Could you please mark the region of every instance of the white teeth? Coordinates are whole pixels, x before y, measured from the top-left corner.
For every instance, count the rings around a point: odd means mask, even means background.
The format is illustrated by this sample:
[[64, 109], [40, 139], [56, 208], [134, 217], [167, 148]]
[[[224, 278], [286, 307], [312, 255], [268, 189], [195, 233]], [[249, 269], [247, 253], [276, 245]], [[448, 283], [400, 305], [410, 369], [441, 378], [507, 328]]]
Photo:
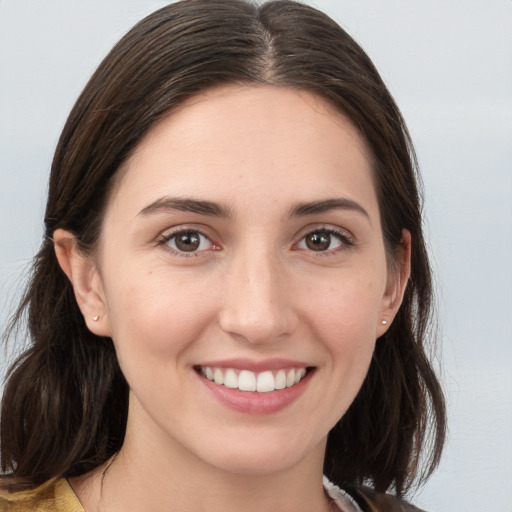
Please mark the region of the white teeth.
[[256, 376], [252, 371], [242, 370], [239, 375], [239, 389], [243, 391], [256, 391]]
[[259, 373], [257, 377], [257, 392], [270, 392], [275, 390], [275, 380], [273, 375], [271, 371], [264, 371], [266, 372]]
[[302, 369], [297, 369], [295, 372], [295, 384], [296, 384], [305, 376], [306, 372], [305, 368], [300, 368]]
[[290, 387], [294, 385], [295, 383], [295, 370], [293, 369], [289, 371], [286, 378], [286, 387]]
[[224, 385], [229, 388], [235, 389], [239, 387], [239, 378], [238, 376], [233, 369], [228, 369], [225, 374], [224, 379]]
[[222, 370], [218, 368], [215, 368], [213, 372], [213, 379], [216, 384], [220, 385], [224, 383], [224, 378]]
[[276, 375], [275, 380], [275, 389], [279, 389], [277, 390], [284, 389], [286, 386], [286, 374], [284, 370], [279, 370]]
[[247, 370], [242, 370], [238, 372], [233, 369], [229, 369], [206, 367], [200, 367], [201, 374], [211, 381], [218, 385], [222, 385], [232, 389], [239, 389], [242, 391], [256, 391], [261, 393], [265, 393], [283, 389], [298, 384], [307, 372], [305, 368], [290, 369], [288, 370], [281, 369], [276, 372], [268, 371], [257, 373]]

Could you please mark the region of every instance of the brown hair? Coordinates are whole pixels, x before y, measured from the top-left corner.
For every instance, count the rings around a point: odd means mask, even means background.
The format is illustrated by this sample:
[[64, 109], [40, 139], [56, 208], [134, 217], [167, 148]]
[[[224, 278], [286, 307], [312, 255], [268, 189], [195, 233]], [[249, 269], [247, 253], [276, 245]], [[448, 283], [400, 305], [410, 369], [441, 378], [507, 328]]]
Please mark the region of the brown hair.
[[72, 287], [58, 265], [50, 237], [57, 227], [72, 231], [83, 251], [92, 250], [99, 235], [102, 217], [115, 173], [152, 126], [186, 99], [213, 86], [232, 83], [257, 83], [305, 89], [326, 98], [349, 118], [365, 138], [371, 150], [386, 246], [391, 260], [401, 246], [403, 228], [412, 234], [412, 270], [403, 303], [387, 333], [379, 340], [364, 385], [348, 411], [329, 434], [324, 473], [340, 486], [357, 486], [368, 483], [381, 492], [392, 487], [399, 496], [415, 481], [427, 477], [439, 461], [445, 434], [445, 410], [442, 392], [425, 352], [431, 317], [432, 288], [429, 265], [422, 233], [421, 204], [414, 152], [402, 116], [369, 58], [346, 32], [320, 11], [292, 1], [271, 1], [259, 7], [242, 0], [188, 0], [167, 6], [142, 20], [114, 47], [95, 72], [74, 107], [61, 135], [52, 165], [45, 221], [47, 235], [35, 259], [28, 289], [6, 335], [12, 335], [17, 324], [27, 319], [31, 344], [10, 369], [3, 399], [1, 425], [1, 470], [34, 485], [56, 476], [83, 474], [110, 458], [122, 446], [127, 415], [128, 386], [118, 365], [111, 339], [98, 337], [88, 331], [74, 297]]

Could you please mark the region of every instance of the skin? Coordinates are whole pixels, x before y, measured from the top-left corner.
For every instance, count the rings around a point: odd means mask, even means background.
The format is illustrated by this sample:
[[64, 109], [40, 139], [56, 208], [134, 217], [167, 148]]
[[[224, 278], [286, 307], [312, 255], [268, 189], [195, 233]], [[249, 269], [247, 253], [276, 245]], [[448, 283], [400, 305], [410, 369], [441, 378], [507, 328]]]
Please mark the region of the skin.
[[[310, 511], [330, 509], [320, 482], [327, 434], [349, 407], [361, 386], [368, 369], [377, 338], [385, 332], [399, 308], [409, 272], [410, 235], [404, 231], [404, 248], [397, 265], [390, 265], [385, 253], [378, 203], [367, 150], [359, 133], [341, 113], [311, 93], [283, 88], [230, 86], [210, 91], [187, 102], [151, 130], [120, 171], [105, 214], [99, 246], [93, 255], [80, 254], [70, 233], [58, 229], [54, 234], [57, 259], [70, 279], [87, 324], [95, 334], [113, 337], [121, 367], [132, 390], [125, 445], [104, 474], [106, 466], [70, 481], [87, 511], [106, 510]], [[249, 414], [227, 407], [209, 393], [195, 368], [205, 362], [235, 358], [259, 362], [281, 358], [303, 362], [314, 369], [298, 399], [272, 414]], [[163, 197], [214, 202], [224, 210], [220, 216], [161, 207]], [[172, 234], [182, 229], [201, 234], [199, 250], [181, 253]], [[340, 207], [296, 213], [300, 205], [334, 199], [346, 201]], [[328, 248], [311, 247], [311, 233], [326, 237]]]

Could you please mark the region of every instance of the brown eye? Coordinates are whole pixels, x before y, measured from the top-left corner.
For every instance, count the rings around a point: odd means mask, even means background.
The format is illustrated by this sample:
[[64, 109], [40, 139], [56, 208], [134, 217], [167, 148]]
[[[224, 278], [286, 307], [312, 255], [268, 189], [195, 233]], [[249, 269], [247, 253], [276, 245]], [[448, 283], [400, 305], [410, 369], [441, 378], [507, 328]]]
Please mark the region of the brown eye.
[[308, 249], [312, 251], [319, 252], [331, 250], [341, 246], [345, 241], [345, 237], [339, 233], [328, 230], [317, 230], [307, 234], [301, 241], [298, 246], [299, 248]]
[[306, 246], [310, 249], [314, 251], [323, 251], [328, 249], [331, 243], [331, 235], [327, 233], [323, 232], [317, 232], [315, 233], [311, 233], [306, 236], [305, 240]]
[[175, 233], [168, 238], [166, 244], [172, 249], [178, 252], [191, 253], [209, 249], [212, 245], [209, 239], [201, 233], [197, 231], [180, 231], [182, 232]]
[[186, 252], [191, 252], [197, 250], [200, 244], [200, 240], [199, 236], [195, 233], [184, 233], [177, 236], [175, 240], [176, 246], [178, 250]]

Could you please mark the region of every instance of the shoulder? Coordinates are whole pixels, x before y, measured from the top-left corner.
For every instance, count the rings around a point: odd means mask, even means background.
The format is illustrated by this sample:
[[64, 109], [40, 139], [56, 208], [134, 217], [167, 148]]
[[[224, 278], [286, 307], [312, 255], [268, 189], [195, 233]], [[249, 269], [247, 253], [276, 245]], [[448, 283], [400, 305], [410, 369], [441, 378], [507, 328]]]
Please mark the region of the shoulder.
[[64, 479], [52, 479], [45, 483], [35, 489], [11, 492], [6, 484], [5, 479], [0, 486], [0, 512], [26, 512], [30, 511], [37, 512], [85, 512], [70, 486], [68, 482]]
[[362, 487], [351, 490], [351, 493], [365, 511], [370, 512], [426, 512], [390, 494], [383, 493], [379, 493], [368, 487]]

